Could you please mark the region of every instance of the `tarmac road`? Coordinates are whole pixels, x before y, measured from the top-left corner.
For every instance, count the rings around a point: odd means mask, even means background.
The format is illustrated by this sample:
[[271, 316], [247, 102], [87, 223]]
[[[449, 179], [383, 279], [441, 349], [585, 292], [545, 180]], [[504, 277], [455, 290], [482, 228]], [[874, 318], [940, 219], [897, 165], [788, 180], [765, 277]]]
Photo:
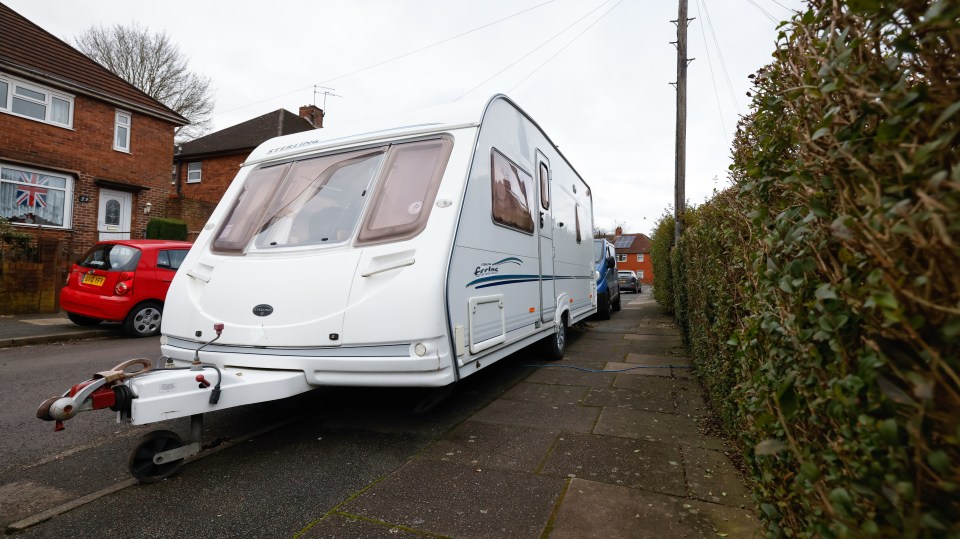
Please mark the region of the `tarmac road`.
[[[427, 395], [427, 390], [351, 388], [322, 389], [288, 399], [208, 414], [205, 421], [205, 441], [243, 439], [245, 435], [280, 424], [279, 428], [224, 449], [183, 467], [176, 475], [160, 483], [127, 487], [18, 533], [17, 537], [289, 537], [365, 486], [393, 470], [478, 409], [489, 403], [531, 371], [519, 366], [532, 360], [521, 352], [463, 381], [451, 396], [433, 411], [417, 414], [413, 410]], [[115, 424], [115, 414], [99, 411], [85, 413], [68, 422], [65, 432], [53, 433], [52, 424], [35, 419], [36, 406], [47, 396], [58, 394], [93, 373], [134, 357], [159, 357], [158, 338], [144, 339], [106, 339], [0, 350], [0, 427], [5, 434], [0, 439], [0, 523], [4, 529], [14, 522], [128, 480], [127, 456], [141, 434], [163, 427], [186, 435], [190, 427], [187, 418], [139, 427]]]

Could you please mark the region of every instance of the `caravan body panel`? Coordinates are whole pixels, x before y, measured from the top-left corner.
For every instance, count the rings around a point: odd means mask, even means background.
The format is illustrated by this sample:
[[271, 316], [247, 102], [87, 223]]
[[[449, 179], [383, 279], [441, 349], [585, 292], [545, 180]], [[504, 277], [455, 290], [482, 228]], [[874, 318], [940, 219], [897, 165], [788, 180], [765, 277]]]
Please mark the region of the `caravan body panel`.
[[[199, 236], [171, 286], [163, 319], [162, 353], [178, 361], [191, 361], [198, 347], [213, 338], [212, 324], [224, 323], [222, 335], [199, 353], [201, 361], [223, 367], [302, 371], [309, 385], [443, 386], [477, 370], [481, 357], [496, 359], [548, 335], [561, 319], [570, 324], [594, 312], [590, 191], [538, 127], [510, 101], [500, 95], [481, 107], [457, 105], [410, 123], [373, 125], [347, 130], [326, 129], [269, 140], [252, 153]], [[494, 191], [490, 169], [496, 153], [526, 173], [527, 233], [491, 220]], [[546, 183], [551, 203], [540, 226], [539, 179], [534, 181], [539, 163], [545, 163], [551, 177]], [[334, 229], [313, 230], [333, 206], [340, 209]], [[408, 188], [429, 173], [435, 156], [437, 176], [427, 187]], [[485, 278], [511, 275], [514, 283]], [[578, 218], [580, 241], [574, 235]]]

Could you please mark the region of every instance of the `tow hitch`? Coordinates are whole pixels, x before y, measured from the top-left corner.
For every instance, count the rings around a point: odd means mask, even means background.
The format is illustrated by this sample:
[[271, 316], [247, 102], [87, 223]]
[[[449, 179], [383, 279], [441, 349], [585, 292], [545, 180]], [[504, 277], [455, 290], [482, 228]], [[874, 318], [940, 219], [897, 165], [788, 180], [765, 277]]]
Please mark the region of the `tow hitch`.
[[62, 395], [45, 400], [37, 409], [37, 418], [55, 422], [55, 431], [63, 430], [65, 421], [84, 411], [108, 409], [118, 413], [118, 421], [140, 425], [186, 417], [190, 417], [190, 438], [186, 441], [170, 430], [156, 430], [142, 437], [129, 456], [128, 467], [132, 475], [141, 482], [154, 482], [175, 474], [186, 458], [202, 451], [203, 413], [292, 396], [313, 389], [307, 381], [303, 371], [228, 367], [219, 367], [212, 362], [200, 362], [200, 352], [219, 338], [224, 328], [220, 323], [213, 325], [217, 336], [192, 351], [192, 361], [185, 357], [169, 358], [155, 369], [149, 359], [133, 359], [122, 363], [109, 370], [96, 373], [91, 379], [73, 386]]
[[[37, 418], [47, 421], [55, 421], [55, 432], [65, 429], [63, 422], [84, 411], [108, 408], [121, 414], [122, 419], [124, 415], [129, 416], [131, 403], [133, 397], [128, 387], [123, 385], [123, 381], [152, 371], [153, 366], [149, 359], [142, 358], [128, 360], [108, 370], [97, 373], [89, 380], [73, 386], [60, 397], [50, 397], [38, 407]], [[131, 372], [126, 370], [133, 365], [140, 365], [142, 369]]]

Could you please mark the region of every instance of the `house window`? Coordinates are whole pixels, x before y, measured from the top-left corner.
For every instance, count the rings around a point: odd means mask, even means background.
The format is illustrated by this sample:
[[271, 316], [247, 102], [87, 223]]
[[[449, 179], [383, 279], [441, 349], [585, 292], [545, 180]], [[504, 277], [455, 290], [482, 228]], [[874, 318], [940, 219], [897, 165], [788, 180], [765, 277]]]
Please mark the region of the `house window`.
[[496, 223], [530, 234], [534, 233], [534, 222], [532, 214], [533, 206], [533, 177], [511, 162], [499, 152], [494, 149], [491, 160], [491, 168], [493, 219]]
[[187, 164], [187, 183], [199, 183], [201, 180], [202, 162], [192, 162]]
[[0, 110], [12, 114], [67, 128], [72, 127], [72, 116], [74, 101], [73, 97], [44, 87], [31, 84], [0, 74]]
[[637, 253], [637, 262], [643, 262], [644, 260], [644, 255], [643, 253], [639, 253], [638, 255]]
[[72, 178], [64, 175], [40, 170], [0, 165], [0, 217], [6, 218], [12, 223], [62, 228], [68, 228], [70, 224], [73, 182]]
[[130, 137], [131, 115], [125, 112], [116, 111], [115, 116], [115, 132], [113, 149], [129, 153], [130, 149]]
[[644, 277], [644, 271], [642, 270], [638, 270], [638, 279], [642, 281]]
[[626, 262], [627, 260], [627, 255], [625, 254], [618, 254], [617, 257], [617, 261], [620, 262]]

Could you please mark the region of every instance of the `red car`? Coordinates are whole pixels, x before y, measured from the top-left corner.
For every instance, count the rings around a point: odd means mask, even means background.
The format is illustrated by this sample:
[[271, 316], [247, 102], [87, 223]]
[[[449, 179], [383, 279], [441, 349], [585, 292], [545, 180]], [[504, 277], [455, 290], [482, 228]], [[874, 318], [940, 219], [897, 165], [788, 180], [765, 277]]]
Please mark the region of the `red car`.
[[112, 240], [98, 242], [73, 266], [60, 296], [60, 306], [74, 323], [83, 326], [95, 325], [103, 321], [122, 322], [125, 330], [133, 336], [144, 337], [158, 334], [160, 327], [164, 300], [171, 282], [192, 244], [188, 242], [164, 240]]

